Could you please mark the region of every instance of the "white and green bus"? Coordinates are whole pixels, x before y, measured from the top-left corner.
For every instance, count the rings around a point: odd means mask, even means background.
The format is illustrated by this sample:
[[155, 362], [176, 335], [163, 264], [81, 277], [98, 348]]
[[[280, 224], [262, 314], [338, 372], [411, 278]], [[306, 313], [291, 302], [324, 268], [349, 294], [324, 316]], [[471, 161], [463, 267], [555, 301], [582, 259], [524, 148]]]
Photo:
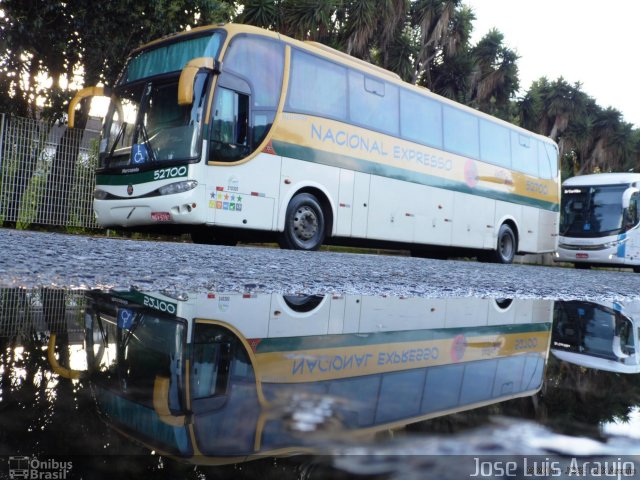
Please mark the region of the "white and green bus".
[[640, 273], [640, 219], [638, 215], [638, 199], [640, 195], [640, 173], [604, 173], [571, 177], [563, 183], [562, 190], [560, 233], [555, 261], [573, 263], [576, 268], [588, 268], [594, 266], [626, 267]]
[[147, 44], [132, 52], [113, 90], [89, 86], [78, 93], [69, 107], [69, 126], [73, 126], [75, 105], [86, 96], [107, 95], [111, 97], [100, 146], [94, 206], [98, 223], [103, 227], [190, 232], [195, 242], [232, 244], [239, 240], [277, 239], [284, 248], [315, 250], [325, 243], [402, 247], [419, 254], [453, 250], [468, 252], [490, 260], [507, 263], [518, 253], [554, 252], [557, 242], [560, 188], [557, 146], [553, 141], [404, 82], [395, 74], [314, 42], [302, 42], [255, 27], [231, 24], [198, 28]]
[[552, 328], [553, 301], [528, 299], [499, 300], [484, 298], [408, 298], [355, 295], [286, 296], [280, 294], [207, 292], [169, 297], [165, 293], [133, 291], [90, 292], [86, 313], [87, 380], [92, 387], [98, 408], [109, 425], [124, 435], [158, 453], [196, 464], [236, 463], [261, 457], [323, 452], [325, 446], [373, 435], [420, 421], [537, 394], [543, 384]]

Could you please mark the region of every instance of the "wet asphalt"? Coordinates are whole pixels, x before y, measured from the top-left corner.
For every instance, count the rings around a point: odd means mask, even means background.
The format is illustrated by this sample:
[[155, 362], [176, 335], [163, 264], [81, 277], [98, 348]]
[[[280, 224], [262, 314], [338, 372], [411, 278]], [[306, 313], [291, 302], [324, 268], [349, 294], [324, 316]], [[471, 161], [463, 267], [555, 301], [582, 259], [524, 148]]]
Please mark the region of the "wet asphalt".
[[16, 287], [35, 288], [46, 286], [65, 288], [139, 288], [144, 290], [245, 292], [250, 291], [310, 294], [349, 294], [444, 297], [467, 296], [602, 301], [640, 299], [640, 275], [628, 270], [578, 270], [556, 266], [520, 265], [500, 265], [461, 260], [436, 260], [397, 255], [292, 251], [252, 246], [227, 247], [176, 242], [161, 242], [25, 231], [0, 228], [0, 288]]

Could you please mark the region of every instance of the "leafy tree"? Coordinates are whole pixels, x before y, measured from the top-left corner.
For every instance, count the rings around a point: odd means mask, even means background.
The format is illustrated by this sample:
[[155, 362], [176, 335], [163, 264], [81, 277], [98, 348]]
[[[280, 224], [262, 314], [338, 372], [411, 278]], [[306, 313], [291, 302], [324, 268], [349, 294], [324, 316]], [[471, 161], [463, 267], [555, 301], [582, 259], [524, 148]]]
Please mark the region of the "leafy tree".
[[[533, 83], [522, 97], [515, 100], [520, 87], [516, 52], [505, 46], [503, 34], [492, 29], [474, 46], [470, 40], [475, 18], [473, 11], [460, 0], [239, 0], [156, 0], [145, 2], [118, 0], [97, 3], [86, 0], [69, 0], [65, 2], [0, 0], [0, 109], [22, 116], [61, 119], [77, 85], [114, 84], [130, 51], [152, 39], [200, 25], [229, 20], [256, 25], [304, 40], [318, 41], [397, 73], [406, 81], [426, 87], [439, 94], [516, 123], [558, 141], [566, 175], [598, 171], [636, 169], [640, 147], [640, 133], [613, 108], [603, 109], [576, 84], [570, 84], [562, 78], [552, 81], [543, 77]], [[77, 126], [83, 126], [89, 108], [86, 101], [77, 114]], [[50, 85], [43, 86], [37, 79], [50, 78]]]
[[[113, 85], [130, 51], [149, 40], [191, 27], [229, 19], [233, 4], [212, 0], [155, 0], [151, 2], [138, 2], [131, 0], [119, 0], [108, 2], [92, 2], [88, 0], [69, 0], [65, 2], [10, 0], [0, 0], [0, 8], [4, 15], [0, 24], [2, 35], [0, 54], [0, 90], [3, 108], [22, 116], [60, 119], [76, 87], [68, 86], [76, 76], [86, 85], [104, 84]], [[40, 87], [38, 78], [52, 78], [52, 87]], [[41, 112], [35, 102], [39, 98], [45, 104]], [[83, 114], [78, 117], [82, 126]]]

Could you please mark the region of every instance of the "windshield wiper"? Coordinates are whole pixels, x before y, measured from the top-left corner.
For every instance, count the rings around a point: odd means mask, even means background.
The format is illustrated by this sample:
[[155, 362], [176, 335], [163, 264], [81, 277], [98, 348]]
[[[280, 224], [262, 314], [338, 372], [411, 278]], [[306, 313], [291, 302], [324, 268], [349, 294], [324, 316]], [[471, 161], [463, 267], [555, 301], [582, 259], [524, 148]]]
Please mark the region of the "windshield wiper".
[[151, 82], [147, 83], [143, 92], [139, 110], [136, 121], [136, 131], [134, 134], [134, 143], [139, 143], [138, 137], [141, 136], [150, 161], [155, 163], [156, 159], [155, 153], [152, 148], [147, 129], [144, 122], [146, 112], [149, 106], [149, 99], [151, 95], [153, 86]]
[[156, 162], [156, 157], [152, 147], [151, 142], [148, 135], [148, 132], [145, 125], [141, 121], [140, 126], [140, 132], [145, 146], [151, 162]]
[[117, 145], [121, 138], [123, 138], [126, 131], [127, 126], [127, 122], [123, 122], [114, 140], [112, 147], [109, 152], [108, 158], [112, 158], [115, 151]]

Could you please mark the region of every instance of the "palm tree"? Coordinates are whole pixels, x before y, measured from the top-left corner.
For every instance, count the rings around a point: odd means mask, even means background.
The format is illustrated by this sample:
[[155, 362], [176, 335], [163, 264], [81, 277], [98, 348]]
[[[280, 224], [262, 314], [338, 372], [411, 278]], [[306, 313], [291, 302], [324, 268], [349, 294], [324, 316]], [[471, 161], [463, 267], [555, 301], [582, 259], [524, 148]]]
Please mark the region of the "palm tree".
[[344, 12], [345, 22], [343, 28], [343, 32], [345, 48], [346, 53], [353, 55], [366, 60], [370, 60], [371, 48], [371, 42], [375, 39], [378, 23], [378, 16], [379, 10], [375, 2], [368, 0], [351, 0], [344, 8]]
[[[452, 30], [453, 25], [467, 27], [464, 22], [455, 22], [454, 19], [462, 0], [417, 0], [411, 4], [411, 25], [416, 30], [420, 49], [416, 61], [416, 66], [413, 83], [420, 83], [430, 89], [433, 82], [429, 68], [438, 56], [451, 57], [457, 53], [460, 43], [453, 33], [463, 34], [470, 33], [470, 28], [467, 33], [464, 27]], [[473, 16], [470, 10], [464, 6], [464, 17], [468, 19]]]
[[341, 0], [284, 0], [282, 3], [282, 33], [292, 36], [301, 40], [309, 40], [318, 41], [330, 45], [337, 32], [334, 21], [336, 12]]
[[281, 4], [281, 0], [249, 0], [244, 3], [242, 11], [236, 19], [237, 22], [253, 25], [268, 29], [280, 30], [280, 21], [282, 17]]
[[470, 82], [470, 91], [468, 95], [468, 102], [473, 106], [488, 113], [506, 118], [509, 113], [510, 101], [519, 88], [517, 61], [518, 57], [516, 53], [503, 45], [504, 35], [495, 29], [493, 29], [480, 40], [477, 45], [472, 48], [470, 53], [474, 64]]

